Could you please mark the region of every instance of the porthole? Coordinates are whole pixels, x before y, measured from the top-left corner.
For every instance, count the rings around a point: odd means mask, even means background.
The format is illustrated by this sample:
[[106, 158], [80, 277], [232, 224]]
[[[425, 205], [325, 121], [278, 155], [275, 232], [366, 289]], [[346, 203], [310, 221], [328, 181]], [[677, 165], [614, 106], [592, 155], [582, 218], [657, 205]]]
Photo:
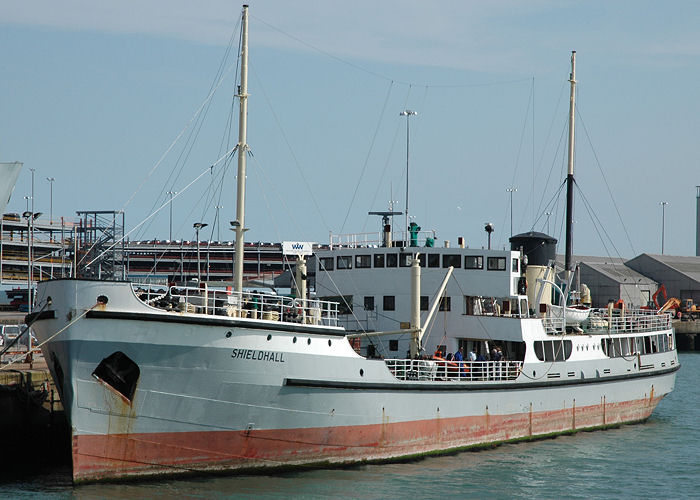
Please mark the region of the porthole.
[[293, 337], [293, 343], [296, 343], [297, 341], [297, 337], [295, 337], [297, 336]]
[[310, 345], [311, 343], [311, 338], [308, 338], [307, 340], [307, 344]]
[[364, 375], [364, 370], [362, 369], [361, 368], [359, 372], [361, 377], [362, 376]]
[[533, 377], [536, 377], [536, 371], [533, 370]]
[[270, 341], [272, 337], [272, 335], [270, 334], [268, 334], [267, 339], [267, 341]]
[[232, 336], [232, 332], [231, 331], [227, 331], [225, 336], [227, 337], [225, 338], [230, 338]]
[[328, 343], [328, 345], [331, 346], [332, 342], [329, 338]]

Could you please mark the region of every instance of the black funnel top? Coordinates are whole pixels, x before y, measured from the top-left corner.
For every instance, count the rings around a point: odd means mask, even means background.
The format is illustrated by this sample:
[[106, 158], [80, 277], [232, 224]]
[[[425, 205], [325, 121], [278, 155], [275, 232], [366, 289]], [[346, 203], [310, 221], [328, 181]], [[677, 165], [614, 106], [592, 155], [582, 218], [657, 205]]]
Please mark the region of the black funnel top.
[[518, 250], [522, 247], [524, 255], [528, 258], [528, 265], [546, 266], [550, 260], [555, 260], [557, 239], [544, 233], [531, 231], [512, 236], [509, 240], [511, 244], [511, 250]]

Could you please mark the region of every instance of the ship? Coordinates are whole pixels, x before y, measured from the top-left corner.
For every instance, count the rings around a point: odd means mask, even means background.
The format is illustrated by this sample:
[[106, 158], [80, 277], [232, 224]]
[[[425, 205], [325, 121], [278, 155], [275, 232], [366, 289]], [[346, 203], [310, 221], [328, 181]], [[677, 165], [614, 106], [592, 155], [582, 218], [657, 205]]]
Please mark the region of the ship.
[[[242, 7], [237, 196], [234, 277], [232, 289], [219, 289], [204, 282], [164, 285], [83, 279], [56, 279], [38, 282], [35, 306], [26, 321], [32, 325], [63, 403], [72, 433], [72, 478], [75, 483], [228, 471], [268, 471], [298, 466], [326, 466], [401, 459], [645, 421], [664, 396], [673, 390], [679, 364], [670, 317], [651, 310], [596, 310], [575, 330], [563, 321], [532, 311], [525, 286], [528, 273], [544, 272], [534, 265], [523, 268], [523, 250], [491, 251], [445, 259], [448, 251], [404, 246], [343, 247], [333, 261], [336, 267], [358, 262], [377, 272], [381, 260], [385, 271], [408, 281], [407, 321], [390, 331], [371, 333], [408, 337], [408, 352], [390, 357], [358, 351], [358, 340], [367, 333], [342, 326], [343, 302], [308, 294], [305, 255], [300, 253], [297, 264], [294, 296], [255, 292], [244, 287], [242, 265], [245, 226], [248, 6]], [[447, 305], [443, 295], [457, 261], [486, 265], [472, 305], [484, 313], [470, 316], [484, 333], [463, 331], [462, 337], [504, 353], [482, 360], [455, 360], [425, 352], [431, 323]], [[422, 278], [421, 261], [429, 267], [437, 254], [441, 277], [435, 290]], [[430, 294], [425, 308], [421, 287]], [[481, 299], [499, 296], [499, 304]]]

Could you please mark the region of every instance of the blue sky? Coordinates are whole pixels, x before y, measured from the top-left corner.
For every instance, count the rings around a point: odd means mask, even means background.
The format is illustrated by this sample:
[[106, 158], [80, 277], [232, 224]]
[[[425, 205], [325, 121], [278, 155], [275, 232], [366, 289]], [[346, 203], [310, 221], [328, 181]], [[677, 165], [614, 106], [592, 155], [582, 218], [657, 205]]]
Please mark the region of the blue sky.
[[[247, 239], [254, 241], [301, 240], [327, 242], [329, 233], [378, 231], [379, 219], [367, 217], [368, 210], [385, 210], [391, 197], [403, 208], [405, 185], [405, 120], [398, 113], [406, 107], [420, 112], [411, 122], [411, 213], [423, 230], [436, 229], [439, 242], [463, 236], [472, 248], [485, 245], [484, 221], [495, 223], [494, 241], [501, 247], [510, 235], [508, 187], [518, 187], [513, 199], [513, 232], [547, 229], [545, 212], [550, 212], [550, 234], [561, 239], [562, 204], [545, 209], [565, 175], [566, 153], [565, 138], [570, 50], [577, 50], [578, 98], [576, 176], [579, 186], [574, 247], [577, 253], [631, 257], [643, 252], [661, 252], [661, 200], [667, 201], [665, 253], [690, 256], [695, 254], [695, 186], [700, 184], [697, 155], [700, 4], [695, 3], [542, 1], [457, 2], [365, 1], [250, 1], [250, 145], [255, 157], [248, 162]], [[31, 2], [0, 1], [2, 27], [0, 160], [26, 163], [7, 211], [23, 212], [31, 181], [29, 168], [35, 168], [35, 210], [49, 212], [49, 177], [55, 177], [53, 215], [74, 218], [76, 210], [126, 209], [127, 230], [134, 227], [165, 201], [167, 190], [180, 191], [236, 142], [237, 130], [228, 136], [227, 127], [235, 85], [235, 54], [225, 62], [228, 73], [208, 106], [203, 124], [188, 124], [207, 97], [238, 21], [240, 6], [227, 1], [206, 2], [42, 0]], [[231, 239], [227, 221], [235, 219], [235, 164], [204, 176], [174, 201], [174, 238], [193, 239], [192, 223], [201, 220], [213, 225], [216, 204], [222, 206], [220, 239]], [[168, 238], [168, 210], [164, 209], [131, 237]], [[201, 237], [220, 238], [216, 230]], [[168, 149], [184, 128], [181, 140]]]

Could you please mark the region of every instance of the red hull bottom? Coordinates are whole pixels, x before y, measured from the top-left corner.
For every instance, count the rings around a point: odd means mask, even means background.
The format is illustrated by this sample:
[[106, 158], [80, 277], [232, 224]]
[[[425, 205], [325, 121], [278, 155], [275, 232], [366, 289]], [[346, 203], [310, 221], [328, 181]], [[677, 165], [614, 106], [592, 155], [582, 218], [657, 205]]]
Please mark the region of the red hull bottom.
[[620, 403], [568, 408], [554, 411], [521, 413], [506, 415], [485, 415], [455, 418], [439, 418], [410, 422], [355, 426], [239, 431], [187, 432], [97, 435], [78, 435], [73, 437], [73, 478], [75, 482], [83, 482], [151, 476], [163, 476], [208, 471], [245, 470], [301, 465], [341, 464], [369, 460], [385, 460], [538, 437], [641, 421], [649, 417], [661, 398], [649, 398]]

